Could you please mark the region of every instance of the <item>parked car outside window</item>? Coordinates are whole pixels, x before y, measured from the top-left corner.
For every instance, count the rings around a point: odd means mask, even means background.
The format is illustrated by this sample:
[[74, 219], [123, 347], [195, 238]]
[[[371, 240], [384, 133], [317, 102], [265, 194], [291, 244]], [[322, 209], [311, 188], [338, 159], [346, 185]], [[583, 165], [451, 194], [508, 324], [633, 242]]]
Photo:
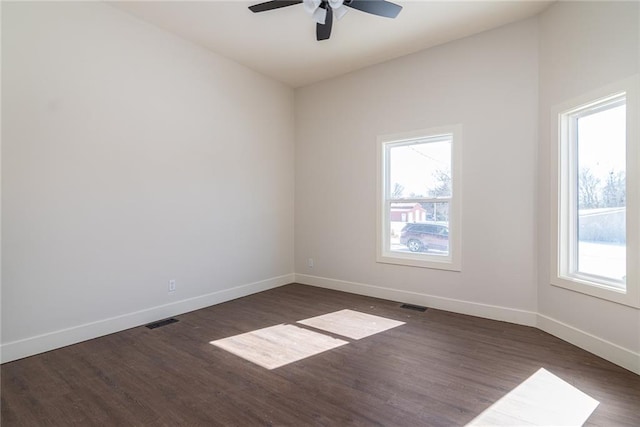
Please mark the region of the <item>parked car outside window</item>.
[[410, 251], [417, 252], [428, 251], [432, 249], [449, 252], [449, 231], [447, 226], [439, 224], [427, 223], [412, 223], [407, 225], [401, 230], [400, 243], [407, 246]]

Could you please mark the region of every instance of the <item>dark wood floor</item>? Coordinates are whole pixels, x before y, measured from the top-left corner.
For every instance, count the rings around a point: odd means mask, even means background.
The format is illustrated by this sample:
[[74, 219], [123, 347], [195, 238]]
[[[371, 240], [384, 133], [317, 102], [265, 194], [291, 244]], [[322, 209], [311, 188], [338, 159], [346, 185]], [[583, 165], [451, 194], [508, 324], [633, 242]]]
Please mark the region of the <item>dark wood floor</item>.
[[[640, 426], [640, 377], [534, 328], [460, 315], [431, 309], [424, 313], [402, 309], [398, 303], [300, 285], [290, 285], [176, 317], [179, 322], [152, 330], [140, 327], [3, 365], [1, 369], [1, 426], [36, 426], [223, 425], [227, 426], [280, 425], [294, 426], [317, 425], [451, 426], [465, 424], [542, 367], [601, 402], [586, 425], [612, 426], [617, 425]], [[271, 371], [210, 345], [210, 341], [269, 326], [286, 323], [347, 308], [403, 321], [407, 324]]]

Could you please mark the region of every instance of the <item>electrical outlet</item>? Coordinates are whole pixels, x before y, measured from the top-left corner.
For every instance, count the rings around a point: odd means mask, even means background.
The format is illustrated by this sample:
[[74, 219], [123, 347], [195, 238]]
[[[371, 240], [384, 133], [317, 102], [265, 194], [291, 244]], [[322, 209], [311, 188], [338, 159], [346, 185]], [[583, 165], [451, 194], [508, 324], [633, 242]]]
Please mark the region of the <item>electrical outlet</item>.
[[170, 280], [169, 279], [168, 286], [168, 292], [171, 293], [175, 292], [176, 290], [176, 280], [174, 279]]
[[313, 268], [314, 266], [314, 262], [313, 258], [308, 258], [308, 262], [307, 264], [309, 268]]

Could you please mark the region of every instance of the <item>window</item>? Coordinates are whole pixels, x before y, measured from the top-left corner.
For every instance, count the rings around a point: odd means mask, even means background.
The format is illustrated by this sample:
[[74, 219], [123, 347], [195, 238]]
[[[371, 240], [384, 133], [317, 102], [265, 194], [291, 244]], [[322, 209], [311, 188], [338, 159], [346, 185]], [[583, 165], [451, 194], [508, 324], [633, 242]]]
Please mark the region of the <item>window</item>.
[[628, 305], [640, 306], [638, 279], [640, 228], [638, 176], [640, 167], [637, 129], [638, 117], [637, 80], [626, 80], [554, 109], [555, 124], [554, 171], [556, 188], [552, 221], [554, 236], [552, 284]]
[[378, 224], [378, 262], [460, 271], [460, 171], [461, 125], [450, 127], [379, 137], [378, 199], [379, 203]]

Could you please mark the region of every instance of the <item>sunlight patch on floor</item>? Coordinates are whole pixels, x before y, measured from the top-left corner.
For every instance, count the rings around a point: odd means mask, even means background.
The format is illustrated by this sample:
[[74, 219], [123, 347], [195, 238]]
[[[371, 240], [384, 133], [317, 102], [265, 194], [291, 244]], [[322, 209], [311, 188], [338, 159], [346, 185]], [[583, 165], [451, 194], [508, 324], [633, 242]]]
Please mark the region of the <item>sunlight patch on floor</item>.
[[348, 342], [292, 325], [281, 324], [210, 342], [209, 343], [265, 368], [271, 370], [343, 345], [348, 344]]
[[[265, 368], [271, 370], [344, 345], [350, 342], [294, 325], [281, 324], [210, 342], [211, 344]], [[299, 321], [298, 323], [353, 339], [360, 339], [405, 324], [402, 322], [350, 310], [343, 310]]]
[[357, 340], [366, 337], [379, 333], [404, 324], [403, 322], [351, 310], [346, 309], [335, 312], [302, 320], [297, 322], [308, 326]]
[[582, 426], [596, 408], [599, 402], [541, 367], [538, 371], [470, 422], [467, 426]]

